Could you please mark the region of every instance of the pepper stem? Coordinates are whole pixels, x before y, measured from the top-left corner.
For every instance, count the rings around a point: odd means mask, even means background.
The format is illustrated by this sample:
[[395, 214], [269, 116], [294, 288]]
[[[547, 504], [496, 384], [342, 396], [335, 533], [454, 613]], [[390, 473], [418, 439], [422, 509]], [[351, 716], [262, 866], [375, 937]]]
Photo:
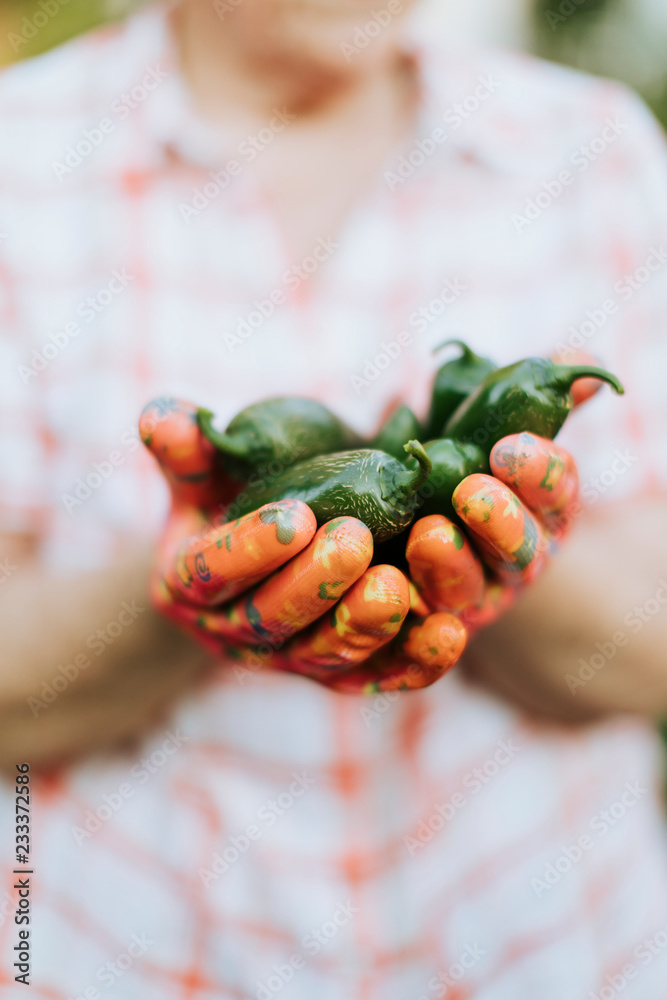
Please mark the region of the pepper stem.
[[607, 383], [619, 394], [624, 394], [625, 390], [618, 378], [609, 372], [599, 367], [586, 365], [575, 365], [571, 366], [559, 364], [554, 364], [549, 380], [552, 385], [569, 390], [575, 381], [582, 378], [593, 378]]
[[474, 352], [466, 343], [459, 339], [449, 339], [433, 348], [432, 353], [436, 353], [448, 346], [455, 345], [461, 348], [464, 357], [466, 361], [482, 361], [483, 359]]
[[395, 498], [399, 501], [406, 501], [425, 483], [432, 471], [432, 462], [422, 444], [416, 440], [411, 440], [403, 446], [405, 451], [416, 459], [418, 466], [414, 471], [406, 469], [396, 474], [393, 480], [393, 490]]
[[197, 419], [199, 427], [205, 438], [206, 438], [221, 451], [225, 454], [242, 459], [247, 457], [247, 447], [241, 437], [234, 437], [218, 431], [213, 426], [213, 422], [214, 414], [210, 411], [200, 407], [197, 412]]

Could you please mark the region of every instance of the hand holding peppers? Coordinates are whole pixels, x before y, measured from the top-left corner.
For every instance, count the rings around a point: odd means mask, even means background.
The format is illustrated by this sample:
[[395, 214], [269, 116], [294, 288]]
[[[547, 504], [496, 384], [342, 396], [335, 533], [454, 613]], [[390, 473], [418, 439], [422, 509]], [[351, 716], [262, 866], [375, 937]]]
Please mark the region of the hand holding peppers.
[[[202, 434], [194, 406], [174, 400], [160, 400], [146, 406], [140, 420], [141, 438], [157, 459], [172, 489], [171, 513], [159, 547], [158, 562], [152, 581], [153, 602], [165, 615], [185, 628], [213, 652], [224, 653], [244, 667], [268, 666], [305, 674], [336, 688], [360, 691], [371, 687], [379, 672], [396, 684], [401, 671], [412, 670], [412, 663], [387, 666], [386, 662], [365, 666], [401, 629], [410, 608], [411, 592], [405, 576], [392, 565], [369, 566], [374, 552], [371, 532], [359, 519], [349, 516], [334, 517], [317, 528], [316, 516], [303, 501], [290, 499], [269, 503], [231, 522], [213, 526], [212, 517], [221, 504], [230, 504], [241, 485], [225, 476], [217, 464], [217, 453]], [[438, 655], [437, 641], [445, 642], [448, 658], [453, 643], [462, 650], [465, 630], [451, 615], [433, 616], [447, 626], [430, 640], [430, 662]]]
[[415, 523], [411, 531], [406, 552], [413, 580], [429, 608], [454, 612], [472, 631], [494, 621], [512, 602], [519, 589], [536, 578], [543, 569], [549, 557], [568, 532], [577, 508], [578, 478], [576, 467], [570, 454], [551, 441], [528, 433], [521, 433], [502, 438], [491, 451], [490, 464], [493, 475], [473, 474], [464, 479], [454, 491], [453, 506], [467, 530], [468, 538], [453, 521], [438, 515], [428, 516]]
[[564, 534], [577, 491], [576, 470], [570, 456], [553, 443], [529, 434], [515, 434], [496, 443], [489, 460], [493, 477], [479, 472], [465, 478], [454, 492], [453, 505], [469, 536], [440, 513], [421, 518], [411, 528], [406, 551], [412, 582], [392, 565], [370, 565], [375, 551], [370, 530], [353, 516], [335, 517], [318, 526], [314, 513], [302, 500], [288, 498], [267, 504], [232, 522], [212, 527], [212, 516], [218, 506], [231, 504], [242, 484], [229, 478], [218, 465], [218, 454], [200, 431], [195, 407], [174, 401], [159, 401], [146, 408], [139, 423], [143, 439], [160, 463], [172, 489], [172, 511], [160, 547], [159, 564], [153, 579], [153, 598], [158, 607], [213, 651], [225, 653], [244, 667], [268, 666], [306, 675], [337, 690], [360, 692], [428, 687], [460, 659], [470, 633], [496, 619], [512, 602], [518, 587], [532, 580], [543, 567], [551, 549]]

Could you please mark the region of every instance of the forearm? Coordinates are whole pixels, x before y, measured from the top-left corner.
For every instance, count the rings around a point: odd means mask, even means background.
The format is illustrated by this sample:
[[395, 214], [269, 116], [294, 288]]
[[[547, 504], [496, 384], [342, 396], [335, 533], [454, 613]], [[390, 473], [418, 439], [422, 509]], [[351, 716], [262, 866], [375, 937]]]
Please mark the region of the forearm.
[[106, 569], [62, 577], [49, 573], [34, 559], [16, 562], [17, 569], [0, 590], [0, 621], [3, 637], [3, 666], [0, 672], [0, 707], [22, 699], [39, 698], [56, 679], [75, 672], [80, 675], [80, 684], [91, 684], [106, 674], [110, 674], [133, 653], [147, 650], [158, 638], [155, 620], [148, 604], [146, 584], [149, 562], [146, 552]]
[[148, 602], [147, 583], [151, 554], [146, 550], [107, 569], [63, 578], [50, 577], [34, 560], [15, 559], [16, 570], [0, 589], [0, 621], [3, 637], [3, 655], [0, 673], [0, 765], [22, 757], [34, 763], [48, 763], [85, 751], [105, 747], [134, 735], [200, 671], [204, 659], [195, 646], [154, 612]]
[[665, 500], [619, 505], [605, 512], [592, 511], [584, 515], [542, 579], [528, 589], [511, 613], [477, 638], [471, 646], [468, 665], [470, 673], [533, 710], [567, 720], [583, 719], [618, 710], [658, 717], [667, 711], [667, 586], [667, 538], [664, 530]]

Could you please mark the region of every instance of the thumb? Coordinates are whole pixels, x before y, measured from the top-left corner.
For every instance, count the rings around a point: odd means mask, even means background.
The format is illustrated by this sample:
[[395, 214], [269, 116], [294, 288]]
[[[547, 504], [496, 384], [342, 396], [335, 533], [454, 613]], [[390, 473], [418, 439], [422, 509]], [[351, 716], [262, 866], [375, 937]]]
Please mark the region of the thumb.
[[240, 485], [233, 482], [222, 469], [221, 458], [214, 445], [203, 436], [197, 421], [197, 408], [189, 402], [167, 397], [160, 397], [146, 404], [139, 418], [139, 433], [144, 444], [156, 459], [171, 488], [173, 500], [200, 507], [211, 507], [230, 501]]
[[407, 620], [400, 636], [390, 646], [375, 653], [363, 664], [342, 673], [332, 672], [329, 678], [318, 678], [324, 685], [341, 692], [359, 694], [371, 694], [376, 692], [415, 690], [431, 686], [458, 662], [466, 646], [467, 630], [459, 619], [449, 613], [433, 613], [422, 621]]
[[[578, 349], [566, 348], [555, 351], [550, 358], [555, 362], [570, 365], [593, 365], [598, 366], [602, 363], [596, 356], [586, 351]], [[574, 382], [570, 390], [576, 408], [597, 394], [603, 386], [602, 382], [593, 378], [583, 378]]]

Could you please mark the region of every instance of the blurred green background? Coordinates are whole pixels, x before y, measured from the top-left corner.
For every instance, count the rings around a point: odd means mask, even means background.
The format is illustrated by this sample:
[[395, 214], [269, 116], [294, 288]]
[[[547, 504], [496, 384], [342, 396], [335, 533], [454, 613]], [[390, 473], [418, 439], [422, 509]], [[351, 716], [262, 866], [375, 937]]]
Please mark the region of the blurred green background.
[[[667, 2], [663, 0], [463, 0], [467, 7], [467, 23], [488, 41], [491, 25], [508, 24], [517, 34], [515, 44], [519, 47], [529, 47], [538, 54], [627, 82], [640, 91], [662, 120], [667, 122]], [[122, 18], [143, 0], [0, 0], [0, 66], [41, 52], [97, 25]], [[456, 7], [462, 0], [425, 0], [429, 16], [440, 27], [446, 28], [448, 20], [456, 21]]]
[[107, 22], [121, 18], [138, 5], [139, 0], [40, 0], [0, 0], [0, 66], [45, 51], [75, 35]]
[[667, 3], [663, 0], [532, 0], [530, 7], [533, 48], [538, 54], [602, 75], [619, 79], [629, 84], [641, 93], [663, 123], [667, 123]]

